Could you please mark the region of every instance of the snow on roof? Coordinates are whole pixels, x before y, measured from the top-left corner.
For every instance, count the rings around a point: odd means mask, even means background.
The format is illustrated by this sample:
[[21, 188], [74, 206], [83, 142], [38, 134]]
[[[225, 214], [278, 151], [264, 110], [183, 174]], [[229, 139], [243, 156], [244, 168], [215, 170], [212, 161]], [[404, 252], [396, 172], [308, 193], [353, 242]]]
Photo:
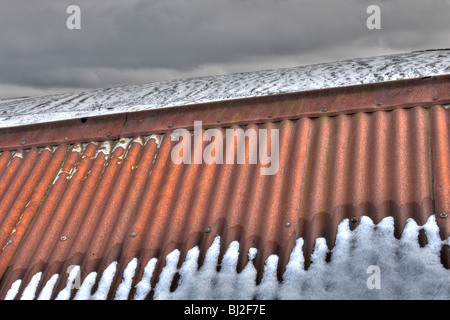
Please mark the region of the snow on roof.
[[438, 49], [408, 53], [356, 59], [289, 68], [178, 80], [165, 81], [139, 85], [132, 85], [81, 92], [51, 95], [31, 98], [0, 99], [0, 128], [94, 116], [200, 103], [275, 94], [388, 81], [446, 74], [450, 74], [450, 49]]
[[[450, 271], [444, 268], [440, 262], [439, 251], [449, 240], [441, 241], [438, 228], [434, 214], [420, 227], [413, 219], [409, 219], [400, 239], [394, 237], [394, 219], [388, 216], [376, 225], [368, 216], [361, 217], [361, 224], [351, 232], [348, 219], [344, 219], [339, 225], [336, 244], [332, 250], [331, 262], [326, 263], [326, 256], [329, 249], [324, 237], [317, 239], [313, 255], [314, 262], [308, 270], [303, 269], [302, 238], [298, 238], [283, 276], [283, 281], [279, 282], [276, 275], [278, 259], [277, 255], [270, 255], [265, 262], [264, 273], [261, 283], [256, 284], [256, 270], [253, 265], [252, 248], [249, 253], [249, 260], [245, 269], [240, 273], [236, 272], [237, 259], [240, 248], [237, 241], [232, 242], [226, 252], [219, 272], [217, 268], [217, 259], [220, 249], [220, 237], [216, 237], [214, 243], [210, 246], [203, 267], [198, 268], [199, 248], [195, 247], [190, 250], [180, 268], [177, 267], [181, 253], [176, 249], [166, 256], [166, 265], [155, 288], [154, 300], [170, 300], [235, 299], [248, 300], [255, 299], [268, 300], [341, 299], [373, 300], [380, 299], [450, 299]], [[94, 271], [84, 279], [74, 299], [79, 300], [104, 300], [110, 290], [117, 265], [117, 261], [111, 263], [101, 276]], [[38, 272], [32, 278], [21, 295], [17, 296], [22, 279], [15, 280], [8, 291], [5, 300], [17, 298], [24, 300], [36, 299], [45, 301], [51, 297], [58, 274], [53, 275], [41, 291], [37, 292], [42, 272]], [[121, 285], [116, 290], [114, 300], [126, 299], [130, 294], [138, 260], [133, 257], [123, 272]], [[152, 289], [150, 279], [155, 267], [156, 257], [147, 263], [145, 274], [136, 286], [135, 300], [144, 299]], [[56, 300], [66, 300], [70, 298], [74, 280], [80, 270], [80, 266], [75, 266], [70, 273], [67, 285], [57, 296]], [[421, 229], [425, 232], [429, 242], [422, 248], [417, 239]], [[172, 280], [177, 271], [181, 276], [179, 284], [175, 291], [171, 291]], [[96, 293], [92, 294], [96, 277], [101, 277]]]

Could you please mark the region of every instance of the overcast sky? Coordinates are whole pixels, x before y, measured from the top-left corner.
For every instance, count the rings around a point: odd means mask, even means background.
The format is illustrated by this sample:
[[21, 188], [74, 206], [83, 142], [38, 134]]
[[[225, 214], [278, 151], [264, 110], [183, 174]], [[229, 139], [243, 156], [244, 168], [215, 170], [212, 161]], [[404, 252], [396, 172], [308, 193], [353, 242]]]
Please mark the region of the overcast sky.
[[[324, 62], [426, 49], [450, 47], [450, 0], [384, 0], [380, 1], [360, 0], [170, 0], [0, 0], [0, 97], [29, 96], [151, 82], [172, 79], [297, 66]], [[381, 7], [381, 30], [369, 30], [366, 25], [367, 7], [373, 3]], [[70, 15], [66, 13], [67, 7], [74, 4], [81, 8], [81, 30], [69, 30], [65, 25]]]

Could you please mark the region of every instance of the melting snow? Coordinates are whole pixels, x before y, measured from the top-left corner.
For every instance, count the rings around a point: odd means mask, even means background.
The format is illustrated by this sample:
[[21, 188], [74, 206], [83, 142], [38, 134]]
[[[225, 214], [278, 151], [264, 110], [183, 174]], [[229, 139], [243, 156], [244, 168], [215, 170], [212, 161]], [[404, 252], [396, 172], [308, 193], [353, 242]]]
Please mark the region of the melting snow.
[[74, 283], [76, 278], [80, 272], [80, 266], [74, 266], [70, 271], [69, 276], [67, 280], [66, 287], [57, 295], [56, 300], [69, 300], [71, 295], [72, 290], [74, 286]]
[[13, 300], [17, 294], [19, 290], [22, 280], [19, 279], [14, 282], [11, 287], [8, 291], [5, 297], [5, 300]]
[[117, 262], [112, 262], [108, 267], [103, 273], [102, 277], [100, 280], [97, 291], [96, 292], [90, 299], [95, 300], [104, 300], [106, 299], [108, 294], [117, 269]]
[[25, 289], [22, 295], [21, 300], [33, 300], [35, 297], [35, 293], [40, 280], [42, 275], [42, 272], [38, 272], [40, 273], [35, 274], [28, 285]]
[[[198, 269], [199, 248], [195, 247], [189, 250], [181, 267], [177, 267], [180, 256], [179, 250], [172, 251], [166, 258], [166, 264], [155, 287], [151, 287], [151, 280], [157, 260], [153, 257], [145, 267], [143, 277], [135, 287], [136, 291], [134, 299], [142, 300], [154, 289], [154, 299], [364, 299], [450, 299], [450, 270], [445, 269], [440, 261], [440, 252], [444, 244], [448, 244], [448, 240], [442, 241], [439, 236], [439, 229], [433, 215], [423, 226], [419, 226], [412, 218], [408, 220], [400, 239], [394, 238], [394, 221], [392, 217], [385, 218], [376, 226], [369, 217], [362, 217], [359, 226], [351, 232], [348, 219], [343, 220], [339, 226], [334, 247], [331, 249], [331, 260], [326, 263], [326, 257], [330, 250], [324, 238], [318, 238], [311, 258], [312, 263], [308, 270], [304, 270], [303, 239], [298, 239], [292, 252], [281, 282], [277, 279], [278, 255], [272, 255], [266, 259], [261, 282], [257, 286], [256, 281], [257, 272], [252, 261], [258, 253], [254, 247], [248, 251], [249, 261], [241, 273], [235, 272], [239, 255], [239, 244], [236, 240], [230, 244], [221, 262], [221, 269], [217, 272], [217, 266], [220, 249], [220, 236], [216, 238], [208, 250], [202, 267]], [[113, 262], [103, 273], [96, 293], [90, 294], [98, 275], [94, 271], [86, 277], [75, 295], [75, 299], [106, 299], [116, 272], [117, 262]], [[129, 262], [122, 275], [122, 282], [115, 293], [115, 299], [128, 299], [139, 260], [134, 258]], [[24, 289], [21, 299], [34, 299], [41, 276], [39, 271]], [[57, 299], [70, 299], [74, 279], [80, 268], [75, 266], [70, 272], [66, 287], [57, 295]], [[372, 289], [367, 286], [372, 266], [380, 269], [380, 289]], [[56, 273], [47, 283], [38, 298], [49, 299], [58, 276]], [[5, 299], [15, 299], [23, 280], [18, 279], [12, 285]], [[419, 246], [418, 238], [420, 229], [424, 231], [427, 237], [427, 244], [423, 247]], [[178, 272], [180, 277], [176, 291], [171, 292], [170, 288], [174, 275]]]
[[41, 292], [38, 298], [38, 300], [49, 300], [51, 297], [54, 287], [59, 276], [58, 274], [54, 274], [49, 280], [44, 287]]
[[134, 277], [136, 266], [137, 268], [137, 262], [138, 262], [137, 258], [134, 258], [128, 265], [124, 271], [123, 277], [123, 281], [122, 282], [118, 288], [114, 299], [117, 300], [127, 300], [132, 285], [132, 281]]
[[141, 280], [136, 286], [136, 294], [134, 298], [136, 300], [144, 300], [151, 290], [151, 286], [150, 283], [156, 264], [157, 260], [156, 258], [152, 258], [147, 264], [144, 270], [144, 274]]

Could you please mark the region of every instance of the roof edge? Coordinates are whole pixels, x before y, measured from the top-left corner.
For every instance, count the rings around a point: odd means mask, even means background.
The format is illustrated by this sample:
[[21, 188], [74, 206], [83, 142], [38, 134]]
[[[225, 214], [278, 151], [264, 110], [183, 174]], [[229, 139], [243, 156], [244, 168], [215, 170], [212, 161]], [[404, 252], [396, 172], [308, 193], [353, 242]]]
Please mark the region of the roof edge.
[[308, 117], [333, 116], [339, 114], [348, 114], [360, 112], [370, 112], [418, 106], [427, 106], [450, 103], [450, 75], [443, 75], [348, 86], [278, 94], [194, 104], [142, 111], [130, 112], [35, 124], [14, 127], [0, 128], [0, 151], [24, 149], [34, 147], [41, 147], [66, 143], [71, 143], [108, 140], [139, 135], [160, 134], [173, 131], [178, 128], [192, 129], [195, 121], [202, 121], [203, 127], [229, 126]]

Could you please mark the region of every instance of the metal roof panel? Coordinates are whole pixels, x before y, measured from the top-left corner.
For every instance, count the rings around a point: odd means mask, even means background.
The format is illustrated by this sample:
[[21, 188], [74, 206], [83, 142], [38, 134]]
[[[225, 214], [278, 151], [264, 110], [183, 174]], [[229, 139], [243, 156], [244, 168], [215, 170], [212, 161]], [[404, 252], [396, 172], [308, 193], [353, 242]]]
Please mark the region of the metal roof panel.
[[[278, 258], [277, 276], [281, 282], [287, 264], [299, 238], [303, 239], [304, 266], [310, 268], [312, 252], [321, 237], [330, 245], [334, 244], [339, 224], [347, 217], [352, 231], [368, 216], [376, 223], [387, 217], [394, 217], [395, 237], [399, 238], [411, 217], [419, 224], [425, 224], [434, 213], [444, 241], [449, 235], [447, 220], [440, 212], [448, 213], [449, 169], [447, 158], [449, 151], [449, 110], [441, 105], [423, 105], [421, 100], [418, 104], [390, 109], [316, 115], [300, 115], [296, 118], [258, 120], [247, 124], [214, 124], [219, 130], [234, 129], [271, 129], [279, 129], [279, 169], [276, 175], [260, 175], [261, 163], [250, 164], [248, 160], [254, 150], [245, 147], [245, 164], [175, 164], [170, 157], [176, 142], [166, 133], [83, 143], [60, 144], [54, 148], [31, 148], [15, 151], [4, 151], [0, 157], [0, 215], [2, 231], [0, 238], [2, 250], [0, 254], [0, 298], [4, 298], [16, 280], [22, 279], [16, 298], [20, 298], [28, 284], [41, 272], [36, 297], [42, 292], [49, 281], [58, 273], [50, 298], [54, 298], [67, 287], [69, 266], [80, 266], [82, 281], [94, 272], [100, 276], [113, 265], [115, 272], [106, 297], [113, 300], [123, 280], [122, 276], [132, 260], [137, 262], [128, 297], [135, 297], [136, 285], [147, 276], [147, 263], [157, 257], [150, 285], [154, 290], [167, 263], [166, 258], [178, 248], [180, 257], [172, 277], [172, 290], [177, 287], [180, 269], [191, 248], [198, 247], [199, 267], [208, 259], [207, 251], [219, 235], [221, 240], [218, 268], [231, 244], [238, 240], [240, 248], [235, 269], [241, 273], [251, 260], [257, 271], [257, 283], [262, 282], [265, 263], [275, 253]], [[223, 141], [224, 154], [230, 145], [235, 150], [235, 141]], [[448, 268], [448, 254], [442, 253], [443, 262]], [[426, 243], [427, 236], [421, 232], [419, 242]], [[258, 249], [255, 257], [247, 255], [252, 248]], [[97, 276], [92, 291], [101, 285]], [[72, 290], [69, 295], [74, 298], [78, 290]], [[202, 149], [208, 144], [204, 141], [197, 148]], [[146, 298], [152, 298], [155, 291], [151, 290]], [[328, 261], [335, 254], [330, 251]]]

